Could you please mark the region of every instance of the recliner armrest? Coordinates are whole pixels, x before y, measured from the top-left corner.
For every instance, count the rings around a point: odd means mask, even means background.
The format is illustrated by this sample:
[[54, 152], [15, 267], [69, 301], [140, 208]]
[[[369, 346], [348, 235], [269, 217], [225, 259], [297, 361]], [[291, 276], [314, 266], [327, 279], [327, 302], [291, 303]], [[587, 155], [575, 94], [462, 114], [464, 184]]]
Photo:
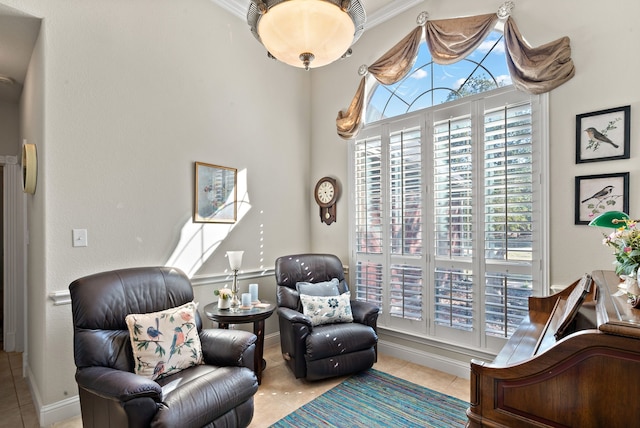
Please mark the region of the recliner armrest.
[[117, 401], [124, 402], [138, 398], [150, 398], [159, 403], [162, 399], [162, 389], [160, 385], [152, 380], [136, 374], [129, 372], [106, 367], [95, 366], [78, 369], [76, 372], [76, 380], [79, 386], [101, 397]]
[[312, 325], [310, 317], [307, 316], [302, 313], [297, 311], [290, 308], [283, 307], [279, 307], [277, 310], [279, 317], [292, 323], [299, 323], [307, 325], [311, 330]]
[[377, 320], [379, 313], [379, 308], [373, 303], [355, 300], [351, 300], [351, 307], [354, 320], [356, 322], [370, 326], [376, 330], [377, 324]]
[[254, 361], [255, 343], [257, 338], [253, 333], [242, 330], [212, 329], [203, 329], [200, 333], [200, 337], [204, 359], [205, 363], [220, 366], [234, 366], [247, 367], [253, 369]]

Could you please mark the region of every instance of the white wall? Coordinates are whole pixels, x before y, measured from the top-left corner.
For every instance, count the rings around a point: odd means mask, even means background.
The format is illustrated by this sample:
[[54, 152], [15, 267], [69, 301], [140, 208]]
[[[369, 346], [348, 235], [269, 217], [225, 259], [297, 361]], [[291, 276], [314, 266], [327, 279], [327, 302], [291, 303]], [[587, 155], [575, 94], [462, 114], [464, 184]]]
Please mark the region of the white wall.
[[[207, 236], [224, 233], [220, 240], [206, 243], [216, 250], [194, 274], [218, 274], [228, 269], [225, 250], [245, 249], [243, 270], [271, 269], [276, 257], [288, 252], [309, 251], [308, 181], [310, 125], [310, 104], [308, 98], [310, 75], [268, 59], [246, 25], [208, 0], [138, 0], [134, 1], [2, 0], [10, 6], [43, 19], [22, 102], [22, 136], [38, 146], [40, 164], [37, 194], [29, 198], [28, 302], [29, 318], [28, 363], [42, 406], [55, 403], [77, 394], [74, 371], [70, 306], [54, 306], [47, 297], [52, 291], [65, 290], [70, 282], [81, 276], [106, 269], [167, 263], [184, 233], [192, 233], [193, 163], [199, 161], [237, 168], [245, 190], [240, 211], [244, 214], [230, 231], [226, 225], [206, 225], [203, 230]], [[71, 247], [71, 229], [87, 228], [89, 247]], [[189, 271], [191, 263], [180, 266]]]
[[[613, 5], [593, 0], [584, 1], [518, 0], [512, 15], [522, 34], [532, 46], [538, 46], [564, 36], [570, 36], [576, 74], [574, 78], [550, 93], [550, 168], [551, 218], [550, 257], [551, 261], [550, 284], [568, 284], [582, 275], [595, 269], [611, 269], [613, 258], [609, 249], [601, 245], [601, 230], [574, 224], [574, 176], [630, 171], [630, 211], [632, 216], [640, 216], [640, 200], [637, 196], [640, 185], [638, 130], [640, 126], [640, 93], [637, 89], [640, 58], [636, 53], [639, 37], [636, 18], [640, 13], [640, 3], [627, 1]], [[427, 0], [422, 4], [381, 25], [367, 31], [355, 45], [353, 56], [313, 72], [312, 99], [313, 142], [310, 186], [323, 175], [335, 175], [343, 183], [347, 182], [347, 143], [336, 135], [335, 120], [338, 111], [348, 106], [359, 84], [358, 67], [362, 64], [371, 64], [415, 27], [417, 15], [423, 10], [429, 13], [432, 20], [496, 12], [500, 2], [465, 0], [450, 2]], [[631, 104], [631, 159], [625, 160], [579, 164], [575, 165], [575, 116], [579, 114]], [[338, 203], [338, 222], [328, 227], [312, 217], [311, 229], [313, 250], [333, 252], [348, 260], [348, 204], [345, 195]], [[316, 210], [312, 200], [309, 204]]]

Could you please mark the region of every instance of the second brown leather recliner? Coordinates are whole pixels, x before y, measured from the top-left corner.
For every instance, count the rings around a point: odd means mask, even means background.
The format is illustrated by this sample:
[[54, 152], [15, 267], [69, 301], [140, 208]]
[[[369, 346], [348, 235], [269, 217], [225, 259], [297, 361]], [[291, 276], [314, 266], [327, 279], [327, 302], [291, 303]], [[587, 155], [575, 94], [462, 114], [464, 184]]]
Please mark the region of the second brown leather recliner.
[[353, 322], [336, 321], [318, 325], [313, 316], [305, 315], [298, 290], [299, 283], [312, 284], [312, 287], [337, 287], [337, 292], [329, 294], [329, 305], [337, 304], [349, 289], [340, 259], [334, 255], [326, 254], [297, 254], [277, 258], [275, 265], [275, 270], [281, 346], [283, 356], [297, 378], [316, 380], [358, 372], [372, 367], [377, 358], [377, 319], [380, 309], [371, 303], [356, 300], [351, 294], [350, 309]]

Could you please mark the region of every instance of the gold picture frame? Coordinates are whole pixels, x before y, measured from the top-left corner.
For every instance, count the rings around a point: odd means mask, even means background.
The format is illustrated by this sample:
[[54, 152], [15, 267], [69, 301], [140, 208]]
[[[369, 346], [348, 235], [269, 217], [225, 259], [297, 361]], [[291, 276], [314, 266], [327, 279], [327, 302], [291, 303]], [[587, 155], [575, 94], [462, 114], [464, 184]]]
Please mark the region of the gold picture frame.
[[37, 150], [35, 144], [24, 143], [22, 147], [22, 174], [23, 192], [30, 194], [35, 194], [37, 183], [37, 172], [38, 168], [37, 161]]
[[193, 222], [198, 223], [235, 223], [237, 218], [237, 169], [200, 162], [195, 162], [195, 194], [194, 199]]

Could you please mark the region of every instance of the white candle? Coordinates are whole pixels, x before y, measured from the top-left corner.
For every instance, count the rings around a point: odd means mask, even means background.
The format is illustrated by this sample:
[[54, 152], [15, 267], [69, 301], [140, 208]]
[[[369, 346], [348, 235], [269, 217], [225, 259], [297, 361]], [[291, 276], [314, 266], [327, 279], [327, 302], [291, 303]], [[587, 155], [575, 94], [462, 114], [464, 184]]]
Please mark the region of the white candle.
[[242, 293], [241, 300], [242, 305], [243, 307], [247, 307], [251, 306], [251, 294], [249, 293]]
[[258, 300], [258, 284], [252, 283], [253, 284], [249, 284], [249, 290], [251, 297], [251, 301], [253, 302], [257, 302]]

